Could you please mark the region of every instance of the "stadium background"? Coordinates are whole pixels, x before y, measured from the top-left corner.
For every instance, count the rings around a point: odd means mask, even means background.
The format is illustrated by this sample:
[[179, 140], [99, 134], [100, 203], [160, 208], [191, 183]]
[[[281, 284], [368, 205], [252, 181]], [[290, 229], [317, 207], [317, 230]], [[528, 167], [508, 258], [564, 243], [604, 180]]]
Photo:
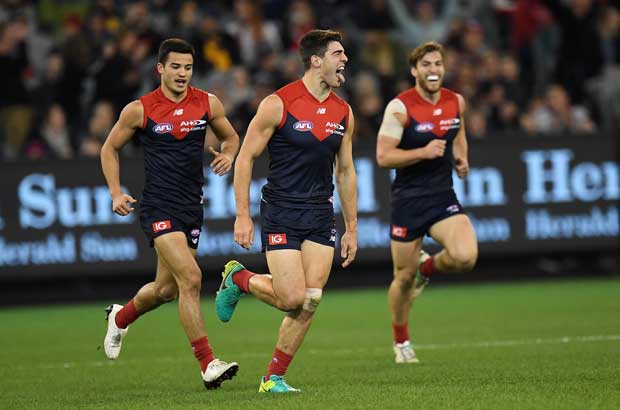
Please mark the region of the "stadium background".
[[[3, 0], [0, 4], [0, 347], [0, 409], [274, 409], [274, 398], [280, 408], [339, 408], [616, 409], [620, 403], [619, 238], [620, 13], [614, 0], [357, 0], [231, 1]], [[317, 318], [286, 379], [304, 391], [298, 397], [256, 398], [257, 381], [270, 357], [282, 313], [249, 298], [243, 299], [232, 323], [225, 325], [215, 320], [213, 298], [222, 264], [233, 255], [259, 271], [265, 268], [262, 254], [241, 252], [231, 241], [234, 210], [230, 177], [216, 178], [205, 168], [205, 226], [199, 251], [204, 275], [202, 306], [210, 339], [222, 359], [239, 361], [242, 368], [235, 380], [216, 392], [204, 392], [173, 302], [137, 320], [124, 346], [122, 361], [107, 361], [100, 349], [104, 329], [103, 306], [126, 301], [152, 275], [155, 259], [134, 219], [113, 217], [98, 158], [99, 150], [122, 105], [157, 86], [155, 55], [159, 40], [175, 35], [192, 41], [198, 53], [193, 84], [218, 94], [241, 137], [261, 98], [301, 74], [296, 50], [298, 37], [313, 27], [341, 30], [349, 60], [346, 86], [338, 91], [353, 107], [356, 117], [354, 152], [359, 179], [360, 259], [347, 271], [336, 263]], [[415, 305], [410, 326], [420, 366], [394, 366], [385, 289], [391, 278], [387, 227], [390, 172], [375, 166], [374, 147], [383, 107], [398, 91], [412, 85], [406, 61], [408, 49], [430, 38], [446, 44], [446, 85], [467, 97], [471, 174], [465, 181], [455, 180], [455, 188], [475, 223], [482, 253], [475, 271], [467, 275], [438, 275]], [[143, 175], [140, 147], [132, 144], [121, 153], [122, 183], [139, 197]], [[255, 208], [267, 165], [265, 156], [256, 164], [251, 201]]]
[[[521, 275], [540, 276], [574, 274], [617, 273], [619, 241], [618, 127], [620, 123], [620, 13], [617, 2], [580, 0], [573, 2], [528, 0], [508, 1], [414, 1], [398, 0], [330, 1], [164, 1], [6, 1], [0, 11], [0, 157], [0, 278], [3, 303], [96, 298], [127, 293], [152, 274], [155, 260], [133, 218], [112, 216], [97, 155], [122, 106], [159, 85], [155, 69], [157, 47], [162, 39], [175, 35], [192, 41], [197, 51], [193, 84], [219, 95], [241, 137], [260, 100], [302, 72], [297, 52], [299, 36], [313, 27], [340, 29], [349, 59], [346, 84], [339, 92], [352, 106], [357, 118], [354, 147], [359, 178], [360, 250], [354, 273], [336, 272], [330, 286], [380, 285], [389, 282], [388, 207], [390, 173], [374, 164], [374, 144], [384, 105], [398, 92], [412, 85], [406, 60], [408, 50], [423, 41], [437, 40], [446, 45], [446, 86], [464, 95], [468, 104], [466, 118], [472, 173], [463, 183], [455, 178], [457, 192], [474, 220], [481, 245], [480, 267], [470, 278], [505, 279]], [[209, 290], [216, 285], [216, 274], [229, 256], [238, 257], [259, 270], [266, 266], [256, 247], [246, 255], [230, 241], [235, 208], [230, 177], [218, 179], [205, 168], [205, 221], [199, 254]], [[122, 181], [134, 196], [140, 196], [142, 170], [140, 148], [136, 141], [122, 152]], [[255, 212], [267, 165], [265, 157], [257, 165], [252, 187], [252, 204]], [[218, 145], [210, 133], [208, 143]], [[464, 280], [457, 276], [441, 280]]]

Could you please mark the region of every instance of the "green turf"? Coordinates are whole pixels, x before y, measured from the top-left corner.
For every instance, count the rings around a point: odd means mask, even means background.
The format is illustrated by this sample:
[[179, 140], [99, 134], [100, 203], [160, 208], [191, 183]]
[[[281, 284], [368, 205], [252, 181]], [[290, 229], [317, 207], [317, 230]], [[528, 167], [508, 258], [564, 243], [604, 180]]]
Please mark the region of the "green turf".
[[141, 318], [131, 327], [118, 362], [108, 362], [99, 348], [104, 334], [104, 303], [59, 307], [0, 309], [0, 409], [296, 409], [530, 409], [620, 409], [620, 279], [429, 287], [416, 303], [410, 326], [421, 365], [394, 365], [391, 349], [391, 331], [384, 290], [326, 292], [306, 342], [293, 362], [287, 376], [288, 383], [303, 390], [299, 395], [273, 396], [257, 394], [258, 382], [271, 357], [281, 314], [249, 297], [243, 299], [231, 323], [224, 325], [216, 322], [212, 297], [203, 306], [212, 345], [220, 358], [240, 362], [239, 376], [211, 393], [203, 389], [198, 369], [176, 316], [176, 304], [167, 305]]

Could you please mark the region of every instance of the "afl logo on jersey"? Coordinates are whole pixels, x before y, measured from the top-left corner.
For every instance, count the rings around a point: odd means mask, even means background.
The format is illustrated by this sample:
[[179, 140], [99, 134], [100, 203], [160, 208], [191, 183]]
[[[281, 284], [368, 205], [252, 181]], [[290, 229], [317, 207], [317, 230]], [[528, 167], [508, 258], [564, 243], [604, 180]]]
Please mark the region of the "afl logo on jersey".
[[418, 132], [429, 132], [433, 130], [434, 128], [434, 124], [430, 122], [419, 123], [415, 128], [415, 131]]
[[172, 132], [173, 128], [173, 125], [169, 123], [159, 123], [152, 127], [153, 132], [161, 134], [166, 133]]
[[310, 121], [298, 121], [293, 124], [293, 128], [298, 131], [303, 132], [310, 131], [314, 128], [314, 124]]

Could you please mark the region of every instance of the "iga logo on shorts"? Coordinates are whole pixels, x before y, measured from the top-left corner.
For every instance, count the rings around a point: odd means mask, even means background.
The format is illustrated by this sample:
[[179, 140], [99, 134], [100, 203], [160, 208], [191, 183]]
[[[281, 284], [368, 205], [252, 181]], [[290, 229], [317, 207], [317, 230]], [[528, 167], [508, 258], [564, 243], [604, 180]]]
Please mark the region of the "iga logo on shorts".
[[434, 128], [434, 124], [430, 122], [419, 123], [415, 128], [415, 131], [418, 132], [429, 132], [433, 130]]
[[404, 238], [406, 237], [407, 233], [407, 228], [394, 225], [392, 225], [391, 228], [391, 234], [393, 237]]
[[191, 232], [191, 236], [196, 237], [198, 237], [200, 234], [200, 229], [193, 229]]
[[293, 124], [293, 128], [298, 131], [303, 132], [311, 131], [314, 127], [314, 126], [313, 122], [309, 121], [298, 121]]
[[269, 237], [269, 245], [280, 245], [287, 244], [287, 241], [286, 234], [282, 233], [283, 234], [269, 234], [268, 239]]
[[162, 221], [156, 222], [152, 224], [153, 232], [156, 233], [161, 231], [168, 230], [171, 228], [171, 224], [170, 220], [164, 220], [166, 221]]
[[159, 123], [152, 127], [153, 132], [161, 134], [166, 133], [172, 132], [173, 128], [173, 125], [169, 123]]

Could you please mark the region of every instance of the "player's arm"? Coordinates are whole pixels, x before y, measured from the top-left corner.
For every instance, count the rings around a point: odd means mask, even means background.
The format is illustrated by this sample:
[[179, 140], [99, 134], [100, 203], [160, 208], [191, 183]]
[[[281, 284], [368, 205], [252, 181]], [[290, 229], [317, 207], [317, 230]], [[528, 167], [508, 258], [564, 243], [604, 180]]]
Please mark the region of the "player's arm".
[[118, 214], [124, 216], [134, 211], [128, 203], [136, 203], [135, 199], [121, 190], [120, 177], [120, 166], [118, 153], [122, 148], [133, 136], [136, 130], [141, 127], [143, 119], [144, 111], [142, 103], [137, 100], [126, 105], [122, 111], [117, 122], [115, 123], [101, 149], [100, 155], [102, 168], [109, 190], [113, 203], [113, 211]]
[[398, 148], [407, 120], [407, 111], [405, 106], [401, 100], [397, 99], [393, 99], [386, 107], [382, 123], [379, 131], [377, 140], [376, 159], [379, 166], [387, 168], [399, 168], [412, 165], [423, 160], [432, 159], [443, 156], [446, 144], [445, 140], [434, 139], [424, 147], [415, 149], [402, 149]]
[[460, 118], [460, 128], [453, 142], [452, 150], [455, 163], [454, 164], [458, 177], [463, 178], [467, 176], [469, 171], [468, 158], [468, 145], [466, 137], [464, 115], [466, 107], [464, 98], [459, 94], [457, 94], [459, 106]]
[[217, 175], [224, 175], [230, 171], [236, 155], [239, 149], [239, 136], [230, 123], [225, 114], [225, 109], [219, 99], [214, 94], [209, 94], [209, 102], [211, 109], [211, 114], [210, 125], [216, 136], [221, 143], [221, 152], [217, 152], [213, 147], [209, 147], [209, 150], [215, 157], [210, 166]]
[[234, 181], [234, 187], [236, 203], [236, 219], [234, 229], [234, 241], [245, 249], [249, 249], [253, 243], [254, 235], [253, 223], [250, 215], [249, 194], [253, 165], [256, 158], [261, 155], [282, 119], [284, 108], [282, 100], [277, 95], [273, 94], [264, 99], [259, 106], [255, 115], [249, 125], [235, 164]]
[[356, 256], [357, 248], [357, 180], [352, 153], [352, 136], [354, 129], [354, 117], [351, 109], [349, 106], [349, 118], [348, 125], [339, 150], [336, 157], [336, 182], [344, 219], [345, 227], [345, 232], [341, 240], [341, 256], [344, 260], [341, 266], [346, 267], [352, 263]]

